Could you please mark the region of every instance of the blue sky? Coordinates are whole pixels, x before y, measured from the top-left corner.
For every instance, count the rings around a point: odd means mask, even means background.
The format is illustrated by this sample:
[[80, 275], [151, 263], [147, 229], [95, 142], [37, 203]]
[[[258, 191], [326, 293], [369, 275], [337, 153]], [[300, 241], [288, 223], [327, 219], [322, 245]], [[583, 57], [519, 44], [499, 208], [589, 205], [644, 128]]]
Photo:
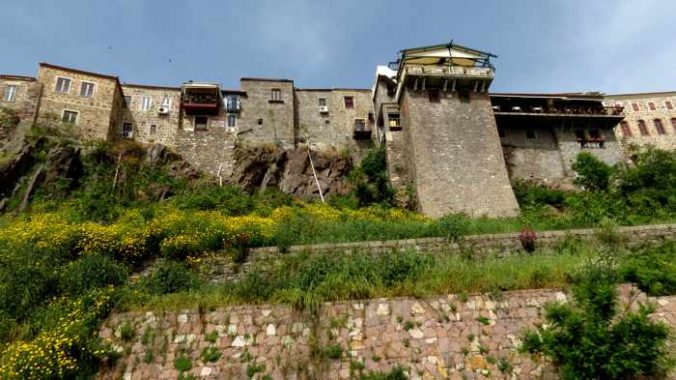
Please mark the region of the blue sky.
[[492, 92], [535, 92], [598, 91], [614, 93], [676, 90], [676, 0], [620, 0], [616, 1], [570, 0], [399, 1], [361, 0], [249, 0], [245, 1], [211, 0], [178, 1], [122, 0], [0, 0], [3, 17], [1, 38], [0, 73], [35, 75], [38, 62], [42, 61], [120, 76], [123, 82], [163, 85], [177, 85], [188, 79], [215, 81], [236, 89], [240, 76], [294, 78], [297, 87], [370, 87], [375, 66], [393, 60], [400, 49], [454, 40], [458, 43], [497, 54], [497, 73]]

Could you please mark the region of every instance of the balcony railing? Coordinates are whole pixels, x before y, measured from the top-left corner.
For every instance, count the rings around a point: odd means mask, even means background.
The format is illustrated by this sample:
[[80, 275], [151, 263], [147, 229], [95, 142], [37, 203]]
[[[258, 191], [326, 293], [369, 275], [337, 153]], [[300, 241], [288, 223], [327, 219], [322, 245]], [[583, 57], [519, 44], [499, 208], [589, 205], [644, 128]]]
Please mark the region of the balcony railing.
[[458, 77], [485, 78], [494, 78], [494, 70], [490, 67], [471, 67], [452, 65], [426, 65], [406, 64], [406, 70], [408, 75], [427, 76]]
[[353, 137], [356, 139], [366, 139], [370, 138], [372, 133], [372, 129], [371, 126], [364, 123], [355, 123]]
[[541, 106], [519, 105], [494, 105], [492, 108], [495, 113], [502, 114], [534, 114], [557, 115], [576, 116], [574, 115], [585, 116], [623, 116], [623, 107], [611, 106], [592, 106], [554, 107]]

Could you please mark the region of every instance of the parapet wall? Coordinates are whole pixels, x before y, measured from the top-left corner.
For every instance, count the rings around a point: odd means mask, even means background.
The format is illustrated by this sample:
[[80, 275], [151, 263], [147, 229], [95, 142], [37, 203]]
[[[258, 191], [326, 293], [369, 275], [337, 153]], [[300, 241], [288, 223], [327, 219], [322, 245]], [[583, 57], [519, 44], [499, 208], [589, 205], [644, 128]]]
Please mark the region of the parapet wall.
[[[521, 331], [541, 321], [541, 306], [550, 301], [568, 301], [569, 295], [557, 290], [530, 290], [503, 293], [498, 300], [481, 295], [465, 297], [446, 295], [425, 299], [398, 298], [325, 303], [314, 318], [282, 305], [236, 306], [207, 311], [186, 310], [174, 313], [130, 313], [114, 316], [101, 328], [100, 335], [126, 354], [111, 368], [99, 373], [98, 379], [177, 379], [180, 373], [174, 367], [174, 359], [182, 355], [190, 360], [192, 367], [187, 373], [201, 379], [247, 379], [253, 371], [255, 379], [343, 379], [356, 378], [371, 371], [387, 371], [398, 365], [403, 366], [411, 379], [483, 379], [494, 378], [517, 379], [557, 379], [555, 369], [548, 363], [518, 353]], [[676, 296], [655, 299], [657, 307], [655, 318], [676, 326]], [[129, 322], [135, 332], [132, 342], [121, 341], [120, 326]], [[215, 361], [209, 363], [200, 358], [200, 353], [211, 347], [222, 355]], [[329, 346], [333, 354], [327, 356]]]

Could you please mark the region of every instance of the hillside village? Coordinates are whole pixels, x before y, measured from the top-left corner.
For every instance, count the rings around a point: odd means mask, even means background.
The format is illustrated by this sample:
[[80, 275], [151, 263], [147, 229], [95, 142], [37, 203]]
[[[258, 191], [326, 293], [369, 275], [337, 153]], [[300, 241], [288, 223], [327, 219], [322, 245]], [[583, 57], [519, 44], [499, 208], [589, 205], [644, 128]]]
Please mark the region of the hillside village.
[[498, 56], [452, 43], [403, 49], [390, 64], [375, 67], [373, 82], [362, 88], [297, 88], [291, 79], [242, 77], [236, 90], [214, 83], [187, 81], [174, 87], [124, 83], [117, 76], [40, 63], [36, 77], [0, 74], [0, 379], [353, 379], [357, 380], [456, 379], [673, 379], [676, 319], [676, 92], [607, 95], [597, 92], [541, 94], [491, 93]]
[[128, 139], [147, 144], [161, 143], [181, 155], [196, 168], [212, 175], [227, 178], [233, 174], [236, 145], [274, 145], [286, 150], [306, 146], [315, 151], [347, 151], [357, 162], [371, 146], [385, 146], [390, 181], [395, 189], [413, 188], [415, 208], [428, 215], [439, 217], [450, 212], [461, 212], [477, 216], [514, 216], [518, 209], [509, 181], [515, 179], [533, 180], [550, 185], [567, 184], [575, 175], [571, 165], [578, 152], [588, 152], [610, 165], [625, 161], [627, 147], [633, 145], [672, 149], [676, 146], [676, 92], [606, 95], [599, 93], [517, 94], [489, 92], [495, 73], [495, 55], [451, 43], [402, 50], [392, 64], [377, 67], [371, 89], [297, 89], [291, 79], [241, 78], [239, 89], [224, 89], [219, 84], [187, 81], [177, 88], [123, 83], [115, 76], [41, 63], [36, 78], [0, 75], [1, 105], [15, 112], [24, 127], [34, 123], [59, 122], [75, 125], [84, 140], [111, 140]]

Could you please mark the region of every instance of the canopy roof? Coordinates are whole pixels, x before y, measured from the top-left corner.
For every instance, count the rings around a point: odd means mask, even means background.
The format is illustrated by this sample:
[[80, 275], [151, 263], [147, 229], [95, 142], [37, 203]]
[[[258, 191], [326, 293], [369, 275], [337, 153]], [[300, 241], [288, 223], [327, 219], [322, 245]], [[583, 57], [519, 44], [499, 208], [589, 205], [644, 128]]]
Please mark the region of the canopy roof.
[[401, 56], [399, 62], [414, 64], [439, 64], [448, 63], [461, 66], [475, 66], [479, 64], [486, 66], [490, 65], [489, 61], [491, 57], [498, 57], [493, 54], [469, 48], [451, 42], [447, 44], [442, 44], [406, 49], [400, 51]]

